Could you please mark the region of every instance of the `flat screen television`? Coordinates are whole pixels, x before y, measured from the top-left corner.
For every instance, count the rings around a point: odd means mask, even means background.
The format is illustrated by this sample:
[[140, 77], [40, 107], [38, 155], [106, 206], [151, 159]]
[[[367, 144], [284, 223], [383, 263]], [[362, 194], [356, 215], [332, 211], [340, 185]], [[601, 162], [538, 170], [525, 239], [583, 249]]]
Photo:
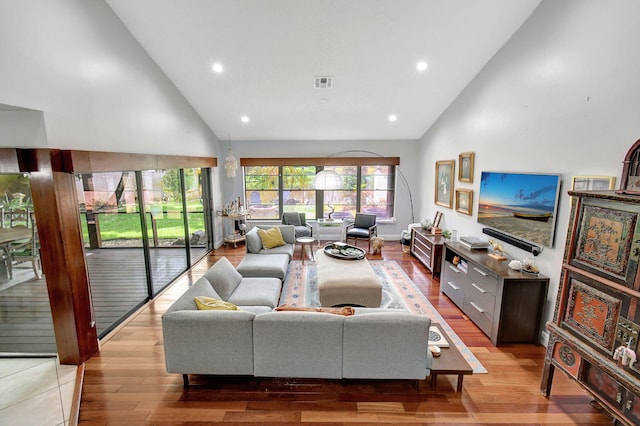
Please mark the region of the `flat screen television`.
[[483, 171], [481, 175], [478, 214], [478, 223], [518, 239], [548, 247], [553, 247], [554, 237], [561, 182], [559, 174], [513, 173]]

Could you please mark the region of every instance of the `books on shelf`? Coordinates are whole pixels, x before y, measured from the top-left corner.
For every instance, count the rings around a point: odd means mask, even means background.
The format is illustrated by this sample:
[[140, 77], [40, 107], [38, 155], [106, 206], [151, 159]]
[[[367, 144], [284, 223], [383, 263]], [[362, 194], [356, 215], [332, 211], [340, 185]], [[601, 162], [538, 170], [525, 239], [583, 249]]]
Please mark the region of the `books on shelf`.
[[466, 236], [460, 238], [460, 243], [464, 246], [471, 250], [480, 250], [487, 249], [489, 245], [489, 242], [473, 236]]

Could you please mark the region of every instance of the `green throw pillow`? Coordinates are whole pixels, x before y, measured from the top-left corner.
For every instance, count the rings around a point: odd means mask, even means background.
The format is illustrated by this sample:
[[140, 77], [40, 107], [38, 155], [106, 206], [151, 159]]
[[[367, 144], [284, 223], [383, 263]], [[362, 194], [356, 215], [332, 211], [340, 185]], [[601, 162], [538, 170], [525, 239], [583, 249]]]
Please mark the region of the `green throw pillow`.
[[262, 241], [262, 244], [265, 249], [269, 249], [285, 245], [286, 243], [283, 238], [280, 230], [277, 226], [268, 230], [258, 229], [258, 233]]
[[203, 296], [198, 296], [194, 298], [198, 310], [238, 310], [237, 306], [231, 303], [221, 300], [209, 297]]

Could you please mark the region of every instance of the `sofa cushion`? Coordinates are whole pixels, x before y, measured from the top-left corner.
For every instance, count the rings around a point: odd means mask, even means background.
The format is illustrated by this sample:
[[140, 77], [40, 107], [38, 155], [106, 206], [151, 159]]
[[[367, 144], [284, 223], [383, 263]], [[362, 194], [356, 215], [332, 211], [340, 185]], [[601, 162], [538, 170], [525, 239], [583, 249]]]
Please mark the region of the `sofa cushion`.
[[235, 290], [242, 280], [242, 275], [237, 271], [226, 257], [222, 257], [203, 275], [210, 283], [223, 300], [227, 300], [229, 297]]
[[233, 304], [219, 299], [203, 296], [196, 296], [194, 300], [199, 311], [200, 310], [238, 310], [237, 306]]
[[247, 252], [252, 253], [259, 253], [263, 249], [262, 240], [258, 232], [258, 228], [255, 227], [246, 233], [246, 246]]
[[227, 301], [239, 306], [265, 306], [271, 309], [277, 306], [280, 296], [282, 283], [279, 278], [252, 277], [254, 278], [244, 278], [236, 290]]
[[199, 279], [168, 308], [166, 312], [167, 313], [184, 310], [197, 310], [197, 307], [194, 298], [198, 296], [204, 296], [219, 299], [221, 298], [206, 278], [203, 277]]
[[265, 249], [269, 249], [285, 245], [286, 243], [283, 238], [280, 230], [277, 226], [268, 230], [259, 229], [258, 232], [262, 241], [262, 245]]
[[281, 253], [276, 252], [284, 249], [289, 246], [282, 246], [269, 250], [275, 254], [261, 254], [247, 253], [243, 259], [238, 265], [237, 270], [244, 278], [251, 277], [270, 277], [284, 280], [288, 267], [291, 255], [288, 250]]

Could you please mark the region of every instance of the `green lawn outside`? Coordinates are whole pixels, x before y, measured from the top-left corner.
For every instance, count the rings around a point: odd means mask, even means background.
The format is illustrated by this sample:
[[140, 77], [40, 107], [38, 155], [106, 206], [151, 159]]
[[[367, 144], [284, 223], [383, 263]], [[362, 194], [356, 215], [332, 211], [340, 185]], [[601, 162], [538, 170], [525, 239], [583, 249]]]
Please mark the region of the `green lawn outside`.
[[[140, 239], [141, 233], [140, 218], [138, 213], [103, 213], [95, 215], [99, 223], [101, 239], [105, 241], [123, 239]], [[158, 236], [159, 239], [173, 239], [184, 238], [184, 234], [182, 213], [179, 211], [169, 212], [156, 215], [156, 221]], [[190, 212], [188, 215], [190, 231], [204, 230], [204, 217], [202, 212]], [[86, 221], [86, 216], [82, 214], [81, 219], [84, 241], [89, 241], [87, 226]], [[147, 225], [149, 239], [153, 238], [151, 222], [151, 215], [147, 213]]]

